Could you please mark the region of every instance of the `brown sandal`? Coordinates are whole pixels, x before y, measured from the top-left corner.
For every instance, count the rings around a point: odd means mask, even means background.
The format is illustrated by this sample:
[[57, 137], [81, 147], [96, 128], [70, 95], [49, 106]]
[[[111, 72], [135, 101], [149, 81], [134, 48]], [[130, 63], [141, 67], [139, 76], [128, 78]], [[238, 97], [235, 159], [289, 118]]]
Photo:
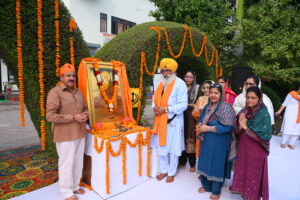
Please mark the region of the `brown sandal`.
[[201, 186], [198, 190], [199, 193], [205, 193], [207, 191], [202, 187]]
[[79, 189], [73, 192], [76, 194], [85, 194], [85, 190], [81, 189]]
[[220, 199], [220, 195], [214, 195], [213, 193], [210, 197], [210, 199], [215, 200], [219, 200]]

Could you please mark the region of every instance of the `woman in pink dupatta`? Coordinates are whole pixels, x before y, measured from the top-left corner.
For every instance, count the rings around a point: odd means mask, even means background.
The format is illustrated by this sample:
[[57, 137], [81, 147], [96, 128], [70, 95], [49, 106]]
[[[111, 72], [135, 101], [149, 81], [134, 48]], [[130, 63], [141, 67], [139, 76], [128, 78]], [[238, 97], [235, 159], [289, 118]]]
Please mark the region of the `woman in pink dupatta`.
[[267, 109], [262, 100], [262, 91], [256, 86], [247, 89], [246, 96], [246, 106], [237, 117], [238, 119], [235, 129], [235, 133], [240, 135], [239, 146], [238, 145], [237, 157], [232, 186], [232, 192], [240, 193], [245, 200], [261, 200], [259, 199], [267, 200], [269, 199], [268, 180], [268, 164], [269, 144], [272, 134], [271, 120]]

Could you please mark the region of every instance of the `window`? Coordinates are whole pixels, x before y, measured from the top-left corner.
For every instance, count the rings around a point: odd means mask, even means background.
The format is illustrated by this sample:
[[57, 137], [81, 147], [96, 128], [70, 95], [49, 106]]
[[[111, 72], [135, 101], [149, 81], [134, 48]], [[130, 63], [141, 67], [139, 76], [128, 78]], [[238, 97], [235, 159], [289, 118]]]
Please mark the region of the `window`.
[[107, 30], [107, 14], [101, 13], [100, 14], [100, 32], [105, 32], [106, 34]]
[[124, 31], [128, 29], [129, 28], [130, 28], [137, 24], [136, 23], [125, 20], [115, 17], [112, 16], [112, 20], [111, 24], [112, 22], [111, 29], [111, 33], [116, 35], [119, 34]]

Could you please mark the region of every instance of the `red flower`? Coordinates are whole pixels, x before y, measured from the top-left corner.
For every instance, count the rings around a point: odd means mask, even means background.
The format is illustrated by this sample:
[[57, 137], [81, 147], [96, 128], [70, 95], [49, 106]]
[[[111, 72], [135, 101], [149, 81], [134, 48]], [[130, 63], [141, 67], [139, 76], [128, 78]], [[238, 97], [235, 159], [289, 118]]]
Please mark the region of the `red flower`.
[[114, 86], [115, 85], [118, 85], [118, 81], [113, 81]]
[[117, 70], [113, 70], [113, 72], [116, 76], [118, 73], [118, 71]]
[[100, 71], [95, 71], [95, 74], [96, 76], [100, 74]]

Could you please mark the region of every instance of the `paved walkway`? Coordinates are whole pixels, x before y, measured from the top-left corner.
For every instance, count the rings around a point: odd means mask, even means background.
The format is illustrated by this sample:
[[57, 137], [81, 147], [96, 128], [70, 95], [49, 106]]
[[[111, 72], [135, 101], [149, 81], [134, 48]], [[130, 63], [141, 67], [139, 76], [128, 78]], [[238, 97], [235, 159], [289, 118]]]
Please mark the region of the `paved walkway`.
[[25, 110], [25, 119], [26, 127], [20, 127], [20, 117], [19, 102], [15, 102], [7, 103], [1, 103], [0, 106], [0, 151], [5, 151], [15, 149], [17, 148], [30, 146], [39, 144], [40, 140], [37, 132], [30, 118], [29, 114], [27, 110]]

